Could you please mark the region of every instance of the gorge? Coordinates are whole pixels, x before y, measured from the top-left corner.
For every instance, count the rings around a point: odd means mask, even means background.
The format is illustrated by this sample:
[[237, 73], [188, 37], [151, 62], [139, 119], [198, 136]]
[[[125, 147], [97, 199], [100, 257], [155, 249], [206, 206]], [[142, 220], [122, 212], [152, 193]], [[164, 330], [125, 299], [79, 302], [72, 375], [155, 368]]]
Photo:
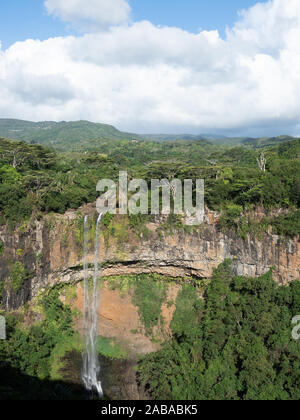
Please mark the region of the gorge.
[[[272, 270], [275, 281], [280, 285], [288, 285], [299, 278], [300, 257], [298, 237], [284, 239], [267, 231], [259, 238], [249, 234], [247, 238], [242, 238], [233, 230], [221, 231], [218, 213], [206, 210], [204, 224], [196, 228], [190, 228], [183, 225], [167, 230], [161, 230], [166, 222], [163, 218], [147, 220], [141, 232], [131, 228], [127, 216], [104, 217], [100, 235], [99, 227], [101, 218], [97, 213], [94, 204], [88, 204], [76, 211], [70, 211], [62, 215], [52, 214], [12, 232], [5, 225], [1, 230], [1, 240], [4, 244], [4, 251], [1, 257], [1, 278], [4, 283], [2, 294], [2, 304], [5, 309], [16, 313], [29, 303], [30, 323], [41, 320], [33, 303], [48, 290], [58, 288], [61, 301], [77, 311], [74, 321], [75, 330], [86, 337], [82, 378], [86, 388], [91, 391], [96, 390], [101, 397], [103, 384], [111, 398], [147, 398], [137, 387], [133, 368], [141, 356], [158, 351], [163, 343], [172, 337], [172, 325], [179, 297], [185, 291], [185, 285], [195, 284], [200, 297], [217, 267], [230, 258], [234, 275], [252, 278], [261, 276]], [[100, 367], [97, 354], [100, 348], [114, 359], [113, 365], [102, 356], [101, 384], [98, 379]], [[16, 263], [20, 266], [18, 287], [11, 285], [10, 274]], [[101, 281], [98, 275], [98, 262], [101, 263]], [[119, 359], [125, 360], [125, 368]], [[100, 300], [97, 290], [102, 294]], [[147, 313], [147, 304], [151, 313]]]

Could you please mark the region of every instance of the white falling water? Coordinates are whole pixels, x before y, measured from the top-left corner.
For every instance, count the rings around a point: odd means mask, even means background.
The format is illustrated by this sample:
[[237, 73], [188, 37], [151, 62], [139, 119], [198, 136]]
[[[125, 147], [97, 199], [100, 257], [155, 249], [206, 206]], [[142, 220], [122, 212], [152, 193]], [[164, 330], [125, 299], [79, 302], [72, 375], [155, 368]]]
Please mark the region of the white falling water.
[[100, 398], [104, 397], [101, 383], [99, 379], [100, 369], [97, 348], [97, 315], [98, 291], [99, 257], [100, 240], [99, 233], [102, 215], [100, 215], [97, 221], [95, 239], [95, 251], [93, 284], [92, 295], [90, 292], [89, 285], [87, 257], [88, 249], [88, 216], [85, 216], [84, 223], [84, 322], [85, 340], [86, 348], [83, 357], [82, 380], [87, 390], [91, 392], [97, 391]]

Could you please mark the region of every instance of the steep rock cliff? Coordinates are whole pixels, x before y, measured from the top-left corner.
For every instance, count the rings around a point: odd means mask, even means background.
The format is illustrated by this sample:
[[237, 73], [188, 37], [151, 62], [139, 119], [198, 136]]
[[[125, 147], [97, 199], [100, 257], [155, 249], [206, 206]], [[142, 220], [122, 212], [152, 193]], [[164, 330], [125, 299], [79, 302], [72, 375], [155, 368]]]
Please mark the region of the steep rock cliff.
[[[102, 235], [102, 240], [99, 257], [103, 264], [103, 277], [121, 275], [155, 273], [175, 277], [189, 277], [210, 278], [214, 268], [228, 258], [233, 259], [233, 269], [237, 275], [250, 276], [259, 276], [274, 267], [274, 279], [282, 285], [300, 278], [300, 259], [299, 238], [287, 239], [268, 233], [263, 234], [260, 239], [249, 236], [243, 240], [233, 231], [222, 232], [218, 227], [218, 217], [215, 213], [207, 211], [203, 225], [188, 232], [181, 228], [170, 234], [160, 234], [159, 229], [160, 223], [149, 223], [147, 237], [138, 236], [125, 225], [122, 235]], [[3, 244], [3, 251], [0, 257], [0, 295], [3, 307], [8, 310], [17, 308], [38, 294], [43, 288], [61, 283], [75, 283], [83, 280], [82, 215], [89, 214], [91, 219], [96, 217], [94, 205], [87, 205], [78, 212], [70, 211], [63, 215], [50, 215], [12, 232], [7, 226], [0, 227], [0, 238]], [[94, 258], [93, 239], [91, 234], [90, 248], [88, 259], [90, 273], [92, 276]]]

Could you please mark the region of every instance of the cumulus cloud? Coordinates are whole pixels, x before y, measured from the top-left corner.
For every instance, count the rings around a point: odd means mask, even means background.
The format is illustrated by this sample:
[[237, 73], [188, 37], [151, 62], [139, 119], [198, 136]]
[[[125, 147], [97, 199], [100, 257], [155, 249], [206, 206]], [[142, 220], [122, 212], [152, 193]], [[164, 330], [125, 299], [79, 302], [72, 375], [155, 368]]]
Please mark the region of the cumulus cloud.
[[149, 22], [145, 21], [136, 23], [129, 27], [122, 26], [114, 28], [108, 32], [96, 34], [88, 34], [82, 37], [77, 38], [76, 45], [72, 45], [72, 49], [70, 53], [75, 61], [85, 61], [103, 66], [112, 64], [149, 66], [161, 63], [165, 63], [171, 66], [189, 67], [201, 69], [208, 68], [221, 67], [225, 56], [226, 44], [219, 36], [218, 31], [203, 31], [198, 34], [194, 34], [184, 31], [180, 28], [164, 27], [156, 27]]
[[61, 19], [66, 22], [70, 22], [79, 27], [86, 30], [96, 30], [100, 28], [119, 24], [128, 21], [130, 14], [130, 7], [127, 1], [123, 0], [46, 0], [45, 5], [48, 13], [53, 15]]
[[[48, 119], [63, 120], [88, 119], [94, 121], [115, 124], [119, 129], [143, 132], [157, 131], [184, 132], [222, 132], [226, 134], [239, 134], [252, 135], [286, 133], [300, 134], [300, 4], [298, 0], [273, 0], [266, 3], [259, 3], [250, 9], [242, 12], [236, 24], [228, 30], [226, 38], [222, 39], [217, 31], [202, 31], [197, 34], [190, 33], [179, 28], [158, 27], [146, 21], [123, 25], [112, 26], [104, 31], [89, 32], [80, 36], [54, 38], [42, 42], [30, 40], [16, 44], [4, 51], [0, 51], [0, 115], [37, 120]], [[62, 2], [47, 0], [53, 4]]]

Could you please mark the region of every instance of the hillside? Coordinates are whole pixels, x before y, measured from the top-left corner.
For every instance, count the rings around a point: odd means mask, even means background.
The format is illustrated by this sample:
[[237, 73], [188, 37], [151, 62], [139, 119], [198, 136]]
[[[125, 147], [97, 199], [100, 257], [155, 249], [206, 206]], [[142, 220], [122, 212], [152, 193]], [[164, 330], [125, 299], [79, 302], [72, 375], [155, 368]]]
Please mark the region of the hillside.
[[251, 138], [242, 139], [241, 144], [245, 146], [249, 146], [255, 148], [261, 148], [271, 146], [275, 146], [288, 141], [294, 140], [294, 138], [290, 136], [286, 135], [280, 135], [282, 136], [272, 137], [264, 137], [255, 139]]
[[132, 140], [139, 139], [138, 135], [122, 132], [110, 125], [94, 123], [86, 121], [66, 122], [53, 122], [49, 121], [39, 122], [33, 122], [11, 119], [0, 119], [0, 137], [15, 139], [24, 141], [33, 144], [38, 143], [53, 147], [59, 150], [67, 150], [71, 145], [73, 149], [78, 149], [82, 150], [86, 147], [89, 148], [102, 140], [124, 140], [122, 139]]
[[192, 142], [196, 142], [208, 145], [232, 147], [237, 146], [244, 146], [248, 148], [257, 149], [270, 146], [275, 146], [288, 141], [293, 140], [293, 137], [286, 135], [275, 137], [249, 138], [247, 137], [227, 137], [220, 135], [205, 133], [197, 135], [187, 134], [147, 134], [141, 135], [123, 132], [110, 125], [99, 123], [93, 123], [88, 121], [60, 122], [47, 121], [39, 122], [33, 122], [14, 119], [0, 119], [0, 137], [24, 141], [31, 144], [42, 144], [53, 148], [59, 151], [68, 152], [105, 151], [109, 148], [112, 142], [119, 142], [123, 140], [133, 141], [163, 143], [176, 143], [184, 141], [189, 142], [190, 147]]
[[[291, 136], [287, 135], [283, 135], [272, 137], [262, 137], [258, 138], [244, 137], [228, 137], [203, 135], [201, 136], [195, 136], [194, 140], [198, 138], [206, 139], [215, 145], [232, 147], [235, 146], [242, 146], [254, 149], [258, 149], [267, 147], [272, 146], [276, 146], [289, 141], [295, 140], [295, 138]], [[186, 136], [187, 140], [189, 136]], [[170, 138], [171, 141], [171, 135]]]
[[256, 149], [259, 148], [278, 145], [287, 141], [290, 141], [294, 139], [293, 137], [287, 135], [283, 135], [275, 137], [263, 137], [259, 138], [241, 137], [228, 137], [219, 135], [211, 134], [207, 134], [203, 133], [198, 135], [184, 134], [177, 135], [171, 134], [146, 134], [142, 136], [148, 140], [159, 142], [173, 142], [181, 140], [192, 141], [206, 140], [215, 145], [220, 146], [226, 146], [230, 147], [239, 146], [243, 146]]
[[152, 141], [163, 142], [173, 141], [184, 140], [193, 141], [204, 140], [208, 140], [214, 142], [218, 140], [218, 141], [223, 142], [226, 140], [226, 137], [212, 134], [201, 134], [197, 135], [187, 134], [143, 134], [143, 137], [148, 140]]

